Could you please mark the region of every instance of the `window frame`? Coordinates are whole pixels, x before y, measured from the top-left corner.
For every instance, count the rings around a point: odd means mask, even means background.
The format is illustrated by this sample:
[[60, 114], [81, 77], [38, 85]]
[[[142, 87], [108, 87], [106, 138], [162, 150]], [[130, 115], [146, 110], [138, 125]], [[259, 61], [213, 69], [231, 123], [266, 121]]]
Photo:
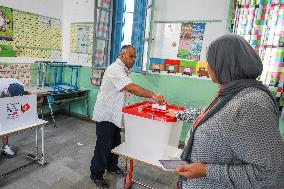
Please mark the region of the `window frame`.
[[[144, 72], [148, 73], [149, 69], [149, 65], [151, 50], [152, 42], [153, 40], [152, 33], [154, 21], [154, 6], [155, 0], [147, 0], [147, 5], [145, 11], [146, 11], [145, 22], [144, 41], [143, 48], [142, 61], [141, 72], [146, 73]], [[145, 37], [146, 36], [147, 20], [148, 17], [147, 12], [148, 9], [150, 9], [150, 15], [151, 13], [149, 20], [149, 29], [148, 38]], [[145, 42], [148, 42], [148, 45], [146, 58], [147, 58], [145, 62], [144, 61], [145, 46]], [[149, 1], [151, 1], [150, 5], [149, 2]]]
[[[113, 9], [113, 0], [110, 0], [110, 4], [109, 8], [104, 7], [100, 5], [101, 6], [98, 5], [99, 1], [99, 0], [95, 0], [94, 3], [95, 3], [94, 10], [94, 21], [93, 40], [92, 60], [92, 68], [95, 69], [105, 69], [110, 65], [111, 55], [110, 50], [111, 52], [111, 39], [112, 35]], [[108, 33], [107, 37], [102, 37], [97, 35], [99, 28], [100, 19], [99, 21], [98, 18], [98, 14], [101, 15], [102, 11], [105, 11], [108, 16], [108, 24], [107, 29]], [[98, 40], [105, 41], [105, 47], [103, 51], [104, 53], [103, 64], [101, 65], [96, 64], [97, 60], [96, 59], [96, 54], [98, 50], [97, 48]], [[100, 0], [100, 2], [103, 1], [101, 0]]]

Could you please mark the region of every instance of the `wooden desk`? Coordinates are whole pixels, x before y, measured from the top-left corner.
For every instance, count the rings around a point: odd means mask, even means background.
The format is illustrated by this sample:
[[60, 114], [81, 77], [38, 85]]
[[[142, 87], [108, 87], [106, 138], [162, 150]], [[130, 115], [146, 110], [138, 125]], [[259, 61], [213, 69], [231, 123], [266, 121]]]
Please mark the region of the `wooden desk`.
[[[28, 158], [32, 161], [19, 167], [8, 172], [4, 173], [0, 175], [0, 178], [7, 176], [23, 168], [36, 162], [43, 166], [46, 164], [45, 158], [44, 147], [44, 127], [48, 122], [44, 120], [40, 119], [39, 118], [38, 122], [18, 128], [8, 130], [0, 132], [0, 136], [6, 135], [4, 136], [21, 133], [27, 130], [36, 128], [35, 139], [35, 154], [27, 154], [27, 158]], [[38, 143], [38, 131], [39, 127], [41, 130], [41, 152], [39, 152]]]
[[[126, 143], [127, 142], [122, 143], [122, 144], [111, 150], [112, 153], [125, 157], [126, 161], [125, 168], [125, 174], [126, 172], [124, 179], [124, 189], [132, 188], [130, 187], [134, 184], [137, 184], [145, 187], [151, 189], [156, 189], [156, 188], [143, 183], [137, 180], [134, 180], [133, 177], [133, 160], [135, 160], [161, 169], [164, 170], [158, 159], [152, 159], [154, 158], [146, 154], [140, 155], [133, 152], [127, 150]], [[129, 160], [129, 171], [128, 168], [128, 158]], [[128, 177], [128, 182], [127, 179], [127, 175]]]

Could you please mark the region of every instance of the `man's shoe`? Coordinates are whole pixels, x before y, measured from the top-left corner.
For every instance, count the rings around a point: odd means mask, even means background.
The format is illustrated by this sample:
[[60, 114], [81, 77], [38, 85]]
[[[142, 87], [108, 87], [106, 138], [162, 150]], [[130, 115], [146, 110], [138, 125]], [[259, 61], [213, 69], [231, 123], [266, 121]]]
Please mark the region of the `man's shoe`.
[[90, 175], [90, 178], [95, 184], [98, 188], [109, 188], [109, 186], [105, 181], [104, 179], [96, 179], [94, 176]]
[[11, 148], [9, 145], [4, 146], [6, 147], [1, 147], [1, 151], [2, 155], [5, 155], [11, 158], [14, 157], [15, 157], [15, 153]]
[[116, 175], [120, 177], [124, 177], [125, 176], [125, 172], [123, 171], [118, 167], [114, 170], [107, 171], [110, 173]]

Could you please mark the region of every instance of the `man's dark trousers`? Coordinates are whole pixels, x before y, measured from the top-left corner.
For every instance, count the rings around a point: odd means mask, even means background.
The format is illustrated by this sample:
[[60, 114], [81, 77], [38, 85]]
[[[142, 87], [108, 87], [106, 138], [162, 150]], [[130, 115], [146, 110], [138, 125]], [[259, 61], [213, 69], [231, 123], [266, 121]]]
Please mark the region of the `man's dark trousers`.
[[102, 179], [106, 168], [109, 171], [113, 171], [117, 169], [118, 159], [118, 155], [113, 154], [112, 155], [111, 150], [121, 144], [121, 137], [120, 133], [121, 129], [111, 122], [104, 121], [102, 122], [96, 122], [96, 135], [97, 137], [96, 144], [94, 152], [94, 155], [91, 161], [91, 165], [90, 170], [93, 177], [97, 179]]

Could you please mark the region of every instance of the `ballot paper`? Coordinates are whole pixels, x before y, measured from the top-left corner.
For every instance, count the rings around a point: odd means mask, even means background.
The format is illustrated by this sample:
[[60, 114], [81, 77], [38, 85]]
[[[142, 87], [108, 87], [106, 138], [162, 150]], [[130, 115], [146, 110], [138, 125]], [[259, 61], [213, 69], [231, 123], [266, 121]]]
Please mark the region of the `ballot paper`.
[[163, 110], [166, 110], [166, 105], [165, 104], [163, 105], [156, 104], [152, 104], [152, 108]]

